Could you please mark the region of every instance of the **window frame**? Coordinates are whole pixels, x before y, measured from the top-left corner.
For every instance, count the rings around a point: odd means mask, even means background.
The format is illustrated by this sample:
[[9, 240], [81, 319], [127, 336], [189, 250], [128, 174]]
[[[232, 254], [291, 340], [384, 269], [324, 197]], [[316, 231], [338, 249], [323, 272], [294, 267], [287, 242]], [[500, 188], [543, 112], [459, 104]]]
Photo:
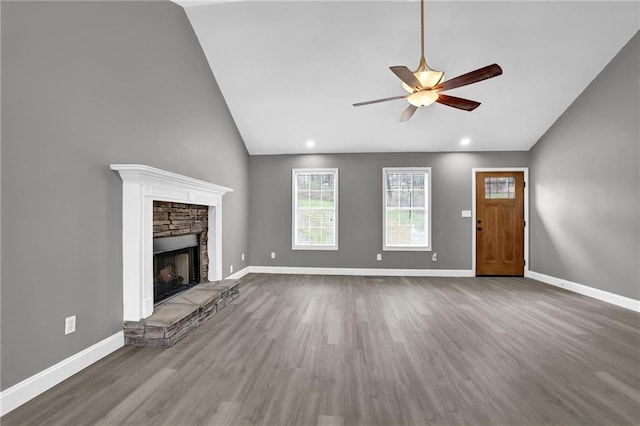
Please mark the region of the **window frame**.
[[[432, 174], [431, 167], [383, 167], [382, 172], [382, 193], [383, 239], [382, 244], [383, 246], [382, 251], [432, 251], [432, 234], [431, 230], [432, 216], [432, 207], [431, 203], [432, 195]], [[426, 219], [425, 220], [425, 227], [426, 237], [425, 245], [417, 246], [411, 246], [387, 245], [387, 198], [388, 192], [386, 176], [388, 172], [423, 172], [425, 175], [425, 199], [424, 206]]]
[[[339, 212], [339, 172], [338, 168], [294, 168], [292, 171], [292, 216], [291, 220], [292, 232], [292, 250], [338, 250], [339, 222], [338, 218]], [[334, 176], [334, 205], [333, 209], [334, 213], [334, 244], [330, 245], [297, 244], [296, 240], [297, 234], [297, 203], [298, 199], [297, 182], [296, 175], [303, 174], [322, 173], [332, 173]]]

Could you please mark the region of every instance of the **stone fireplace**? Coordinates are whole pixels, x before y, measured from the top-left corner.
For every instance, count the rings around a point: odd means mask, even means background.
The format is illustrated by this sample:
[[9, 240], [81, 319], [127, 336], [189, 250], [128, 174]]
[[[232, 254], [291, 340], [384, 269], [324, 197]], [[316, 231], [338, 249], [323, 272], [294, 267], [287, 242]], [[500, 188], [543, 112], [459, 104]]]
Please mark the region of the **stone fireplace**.
[[154, 289], [154, 303], [157, 303], [177, 293], [185, 290], [197, 284], [208, 280], [208, 266], [209, 262], [207, 245], [208, 233], [208, 207], [199, 205], [160, 201], [153, 201], [153, 247]]
[[[139, 321], [152, 315], [154, 311], [154, 277], [161, 272], [169, 285], [180, 285], [187, 279], [201, 282], [222, 280], [222, 196], [233, 189], [144, 165], [134, 164], [112, 164], [110, 169], [118, 171], [123, 182], [123, 304], [125, 321]], [[153, 239], [182, 236], [194, 234], [200, 248], [196, 261], [188, 260], [178, 255], [188, 254], [188, 247], [193, 247], [192, 243], [174, 250], [173, 267], [168, 267], [172, 260], [160, 259], [167, 263], [158, 270], [154, 270], [154, 252], [167, 253], [166, 247], [159, 247]], [[198, 268], [197, 278], [193, 278], [193, 267]]]

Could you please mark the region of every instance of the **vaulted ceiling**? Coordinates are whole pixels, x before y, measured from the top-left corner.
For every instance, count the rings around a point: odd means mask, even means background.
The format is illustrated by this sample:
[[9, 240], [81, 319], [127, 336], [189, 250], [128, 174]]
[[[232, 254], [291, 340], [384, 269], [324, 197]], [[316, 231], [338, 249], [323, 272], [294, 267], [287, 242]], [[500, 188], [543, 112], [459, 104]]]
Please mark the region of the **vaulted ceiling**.
[[[435, 104], [418, 110], [411, 120], [401, 124], [398, 118], [408, 103], [402, 100], [354, 108], [351, 103], [404, 94], [397, 77], [389, 71], [389, 66], [405, 65], [414, 70], [420, 57], [420, 4], [416, 1], [194, 1], [176, 1], [183, 5], [250, 154], [276, 154], [322, 152], [387, 152], [487, 150], [528, 150], [567, 108], [640, 28], [640, 4], [635, 1], [426, 1], [426, 58], [431, 67], [444, 71], [448, 79], [492, 63], [499, 63], [505, 74], [486, 81], [452, 90], [448, 94], [483, 102], [473, 113]], [[459, 145], [462, 137], [472, 140], [468, 146]], [[316, 142], [313, 148], [305, 147], [308, 140]]]

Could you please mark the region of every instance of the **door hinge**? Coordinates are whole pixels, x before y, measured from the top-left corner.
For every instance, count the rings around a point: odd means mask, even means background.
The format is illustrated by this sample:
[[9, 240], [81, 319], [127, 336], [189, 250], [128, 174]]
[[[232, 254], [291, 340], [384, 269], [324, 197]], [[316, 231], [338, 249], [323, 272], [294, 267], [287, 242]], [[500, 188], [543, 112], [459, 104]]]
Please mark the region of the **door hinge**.
[[523, 182], [523, 187], [526, 187], [526, 181]]
[[526, 227], [526, 219], [524, 222], [524, 227]]
[[526, 266], [526, 260], [523, 260], [523, 265]]

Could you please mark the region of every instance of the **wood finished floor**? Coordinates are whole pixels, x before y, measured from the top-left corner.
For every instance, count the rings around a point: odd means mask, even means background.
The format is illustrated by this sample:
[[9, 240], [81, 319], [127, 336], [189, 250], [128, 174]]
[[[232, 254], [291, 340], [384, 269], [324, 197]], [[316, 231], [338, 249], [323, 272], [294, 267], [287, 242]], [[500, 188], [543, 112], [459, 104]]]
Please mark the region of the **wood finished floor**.
[[605, 425], [640, 424], [640, 314], [522, 278], [389, 278], [282, 275], [251, 275], [244, 278], [240, 298], [171, 349], [125, 347], [0, 419], [3, 425], [149, 424], [154, 425], [417, 425], [576, 424]]

